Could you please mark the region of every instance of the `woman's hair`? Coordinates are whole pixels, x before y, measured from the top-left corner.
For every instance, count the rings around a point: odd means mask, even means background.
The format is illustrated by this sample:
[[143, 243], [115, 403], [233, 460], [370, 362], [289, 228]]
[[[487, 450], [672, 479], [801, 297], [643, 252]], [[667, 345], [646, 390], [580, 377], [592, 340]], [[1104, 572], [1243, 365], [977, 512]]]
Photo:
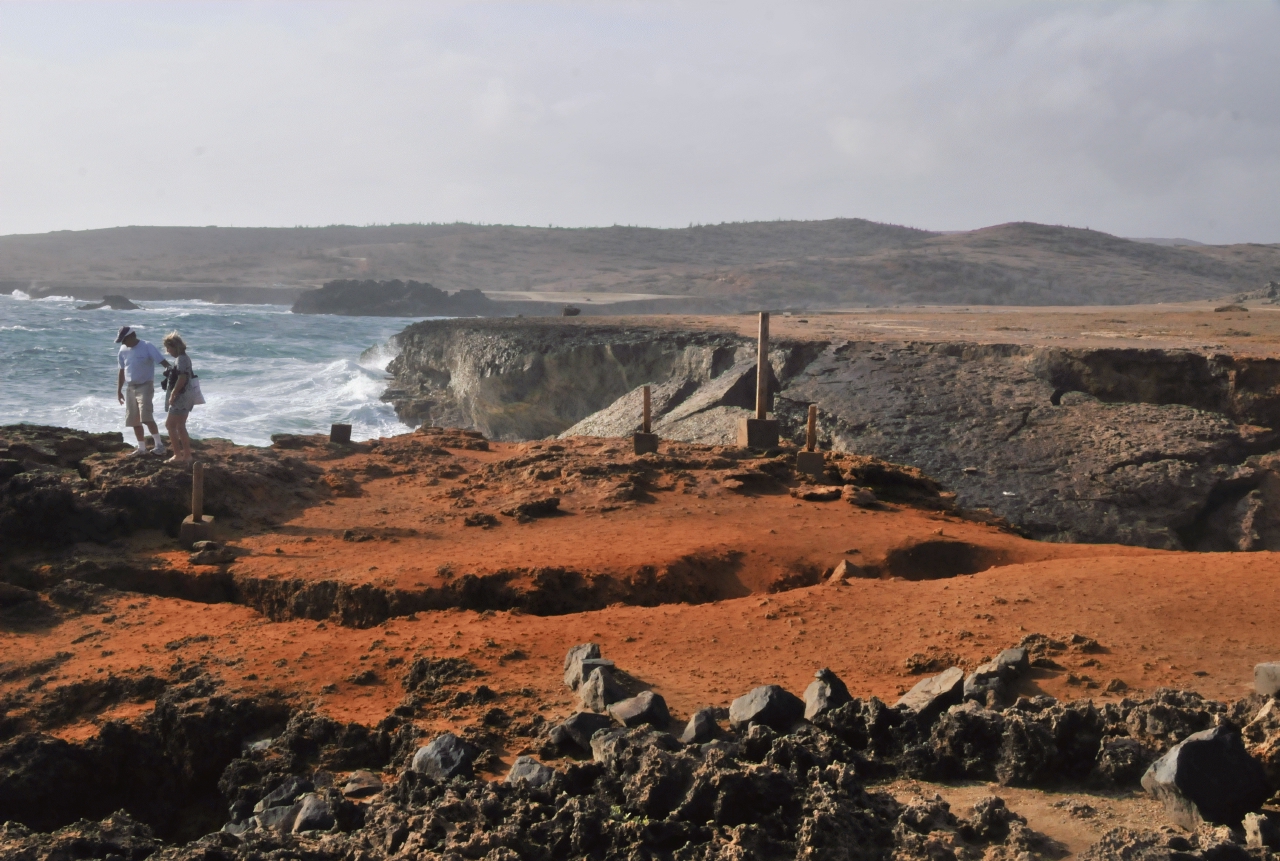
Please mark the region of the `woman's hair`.
[[176, 330], [165, 336], [162, 343], [167, 348], [172, 346], [177, 348], [180, 353], [186, 353], [186, 344], [180, 335]]

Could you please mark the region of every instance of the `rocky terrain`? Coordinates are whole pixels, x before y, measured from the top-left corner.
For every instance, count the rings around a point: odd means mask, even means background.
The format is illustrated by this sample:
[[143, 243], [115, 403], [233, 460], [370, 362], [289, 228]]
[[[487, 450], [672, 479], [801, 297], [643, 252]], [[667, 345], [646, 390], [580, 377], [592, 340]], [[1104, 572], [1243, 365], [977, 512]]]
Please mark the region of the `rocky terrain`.
[[[1043, 305], [1152, 303], [1207, 299], [1259, 288], [1280, 272], [1280, 247], [1274, 245], [1176, 246], [1128, 240], [1095, 231], [1018, 222], [949, 235], [853, 218], [808, 222], [762, 222], [659, 229], [620, 227], [569, 229], [456, 224], [302, 228], [133, 227], [0, 238], [0, 290], [96, 299], [104, 293], [123, 293], [136, 300], [202, 298], [211, 301], [292, 303], [304, 291], [336, 279], [421, 281], [447, 292], [649, 294], [677, 298], [627, 310], [632, 313], [709, 313], [712, 308], [683, 309], [678, 298], [714, 301], [721, 312], [761, 308], [841, 308], [911, 304]], [[560, 313], [554, 303], [531, 313]]]
[[[818, 404], [821, 448], [854, 451], [919, 468], [955, 492], [962, 507], [990, 509], [1033, 538], [1207, 550], [1280, 548], [1280, 505], [1273, 452], [1280, 443], [1280, 358], [1224, 352], [1204, 347], [1074, 346], [1024, 342], [1012, 332], [981, 340], [849, 332], [797, 333], [794, 325], [771, 345], [773, 410], [792, 440], [799, 440], [808, 404]], [[499, 439], [626, 435], [639, 428], [641, 385], [653, 385], [655, 432], [668, 439], [721, 444], [733, 441], [736, 423], [754, 404], [755, 342], [750, 335], [705, 318], [671, 324], [641, 319], [618, 321], [429, 321], [413, 325], [396, 338], [402, 353], [389, 366], [394, 378], [385, 395], [404, 421], [467, 426]]]
[[[6, 473], [0, 500], [0, 812], [0, 857], [22, 859], [737, 858], [1271, 858], [1280, 772], [1280, 702], [1250, 690], [1253, 664], [1280, 654], [1268, 604], [1255, 598], [1280, 586], [1275, 554], [1192, 554], [1023, 540], [987, 514], [965, 511], [944, 487], [917, 469], [832, 451], [818, 480], [794, 472], [794, 446], [772, 453], [664, 440], [658, 453], [635, 457], [618, 438], [507, 443], [444, 427], [350, 445], [282, 434], [268, 450], [197, 441], [219, 530], [215, 543], [182, 549], [168, 531], [184, 511], [189, 472], [148, 458], [127, 458], [119, 435], [19, 426], [0, 429]], [[1228, 805], [1202, 787], [1233, 787]]]

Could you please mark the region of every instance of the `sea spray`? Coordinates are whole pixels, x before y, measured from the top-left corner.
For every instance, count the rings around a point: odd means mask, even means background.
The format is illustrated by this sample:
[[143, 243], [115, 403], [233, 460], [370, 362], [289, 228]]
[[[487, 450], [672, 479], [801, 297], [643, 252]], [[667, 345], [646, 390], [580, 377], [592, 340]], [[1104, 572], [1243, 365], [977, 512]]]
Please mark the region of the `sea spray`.
[[[20, 422], [73, 427], [91, 431], [122, 430], [123, 408], [116, 402], [116, 330], [126, 324], [136, 328], [142, 338], [159, 345], [164, 335], [176, 328], [184, 337], [208, 402], [194, 410], [188, 425], [194, 437], [224, 437], [243, 444], [267, 445], [273, 433], [323, 433], [335, 422], [351, 422], [356, 440], [409, 431], [380, 398], [386, 386], [386, 366], [399, 350], [394, 335], [414, 319], [289, 314], [287, 306], [211, 304], [199, 301], [149, 302], [139, 311], [76, 311], [73, 298], [59, 297], [32, 300], [19, 290], [0, 297], [0, 425]], [[156, 408], [160, 424], [163, 394], [157, 385]]]

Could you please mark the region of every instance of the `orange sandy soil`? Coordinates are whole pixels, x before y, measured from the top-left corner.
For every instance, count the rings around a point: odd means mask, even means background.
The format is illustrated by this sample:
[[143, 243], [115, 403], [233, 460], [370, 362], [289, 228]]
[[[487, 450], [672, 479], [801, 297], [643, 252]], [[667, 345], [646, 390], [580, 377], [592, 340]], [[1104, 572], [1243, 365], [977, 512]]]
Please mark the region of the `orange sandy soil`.
[[[624, 579], [642, 566], [663, 567], [683, 557], [734, 557], [734, 565], [710, 572], [723, 599], [701, 604], [614, 605], [595, 611], [541, 617], [516, 611], [444, 610], [394, 618], [366, 630], [303, 619], [273, 622], [248, 607], [124, 593], [105, 599], [105, 612], [65, 617], [46, 627], [0, 628], [0, 663], [12, 668], [68, 651], [72, 656], [45, 674], [40, 694], [73, 682], [147, 673], [168, 677], [194, 662], [225, 682], [225, 692], [281, 692], [338, 720], [376, 723], [404, 697], [399, 677], [415, 656], [464, 657], [485, 673], [457, 689], [492, 688], [500, 698], [489, 706], [431, 706], [417, 722], [427, 731], [476, 725], [494, 704], [515, 718], [562, 718], [576, 710], [576, 697], [561, 684], [563, 654], [571, 645], [591, 639], [624, 671], [664, 696], [678, 721], [704, 705], [724, 706], [756, 685], [774, 682], [800, 694], [819, 667], [832, 667], [855, 695], [893, 700], [917, 681], [905, 664], [917, 655], [971, 667], [1031, 632], [1094, 637], [1103, 647], [1094, 654], [1070, 650], [1056, 658], [1062, 670], [1036, 670], [1018, 693], [1106, 700], [1174, 685], [1227, 701], [1249, 694], [1254, 663], [1280, 655], [1273, 596], [1280, 594], [1280, 553], [1193, 554], [1114, 546], [1041, 544], [950, 512], [894, 504], [871, 511], [842, 502], [801, 502], [784, 492], [732, 493], [712, 470], [665, 473], [641, 501], [616, 502], [616, 482], [536, 477], [524, 466], [480, 480], [485, 465], [548, 452], [550, 443], [490, 444], [491, 451], [450, 450], [403, 460], [389, 476], [369, 467], [424, 444], [418, 433], [338, 453], [323, 445], [300, 453], [325, 467], [342, 494], [285, 513], [273, 525], [249, 524], [219, 536], [242, 553], [230, 569], [253, 577], [347, 580], [413, 588], [446, 582], [449, 570], [484, 572], [508, 567], [561, 566]], [[1001, 794], [1033, 824], [1076, 851], [1116, 824], [1159, 825], [1156, 809], [1139, 797], [1088, 800], [1098, 814], [1071, 815], [1063, 795], [981, 786], [942, 787], [902, 782], [890, 788], [899, 795], [940, 792], [959, 810], [985, 794]], [[875, 566], [894, 548], [943, 539], [961, 541], [981, 550], [991, 567], [974, 574], [934, 580], [860, 579], [770, 592], [799, 569], [830, 568], [843, 559]], [[187, 555], [160, 533], [146, 533], [108, 548], [77, 546], [70, 554], [189, 570]], [[483, 529], [463, 526], [464, 515], [489, 511], [533, 491], [561, 493], [563, 515]], [[152, 705], [132, 702], [89, 709], [66, 724], [45, 728], [68, 739], [86, 739], [104, 720], [142, 715]], [[580, 440], [559, 455], [631, 461], [618, 440]], [[29, 677], [0, 683], [0, 696], [28, 689]], [[368, 668], [379, 681], [361, 686], [350, 679]], [[341, 538], [351, 529], [376, 535], [360, 543]]]

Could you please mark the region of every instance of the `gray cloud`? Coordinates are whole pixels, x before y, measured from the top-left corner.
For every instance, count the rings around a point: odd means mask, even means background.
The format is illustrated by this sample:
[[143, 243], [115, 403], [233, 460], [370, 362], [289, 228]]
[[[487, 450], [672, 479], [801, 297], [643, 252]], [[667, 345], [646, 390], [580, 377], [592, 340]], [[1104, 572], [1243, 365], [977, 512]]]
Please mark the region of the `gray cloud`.
[[276, 225], [460, 220], [529, 224], [682, 226], [690, 222], [855, 216], [940, 229], [963, 229], [1018, 219], [1088, 226], [1125, 235], [1179, 235], [1209, 241], [1280, 241], [1280, 53], [1274, 50], [1280, 3], [1248, 3], [650, 3], [296, 4], [0, 3], [0, 233], [137, 224]]

